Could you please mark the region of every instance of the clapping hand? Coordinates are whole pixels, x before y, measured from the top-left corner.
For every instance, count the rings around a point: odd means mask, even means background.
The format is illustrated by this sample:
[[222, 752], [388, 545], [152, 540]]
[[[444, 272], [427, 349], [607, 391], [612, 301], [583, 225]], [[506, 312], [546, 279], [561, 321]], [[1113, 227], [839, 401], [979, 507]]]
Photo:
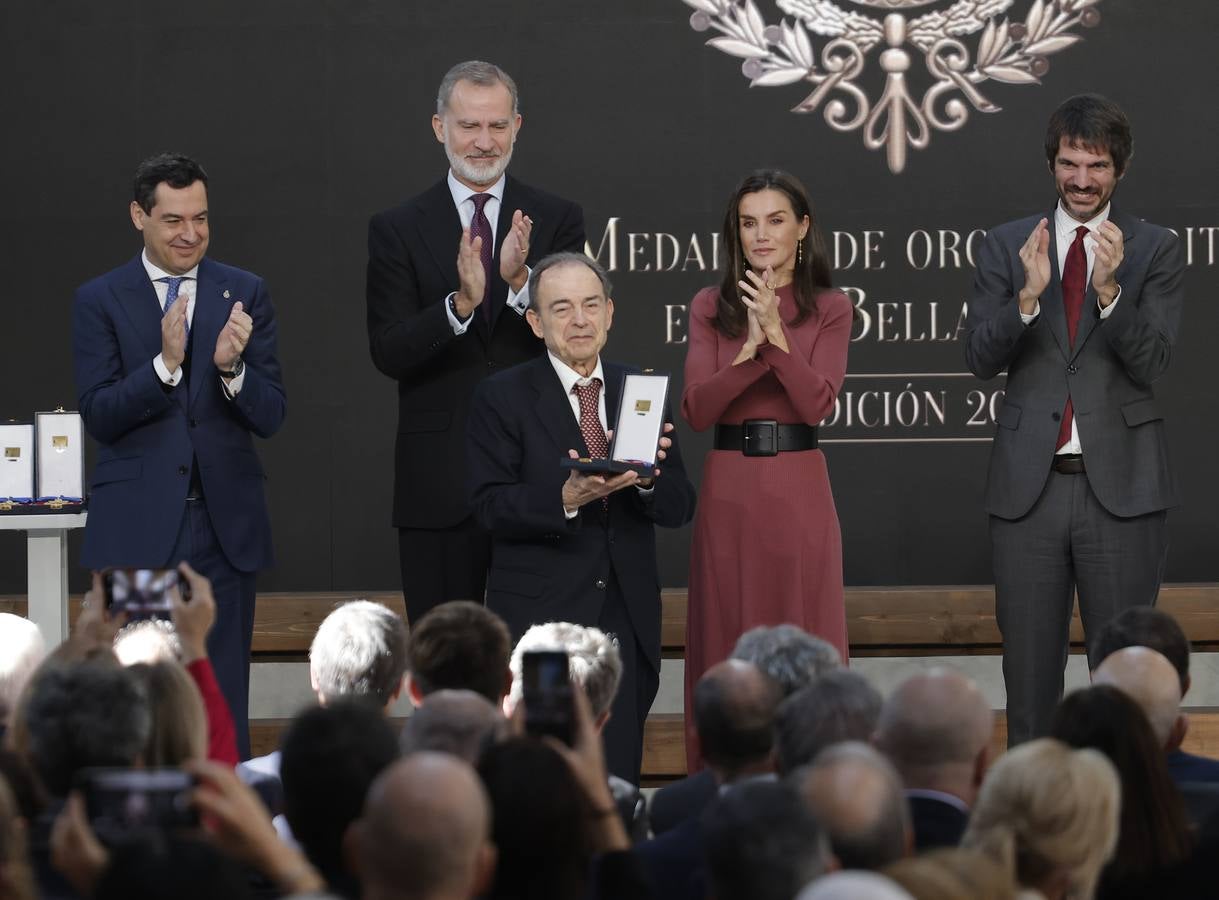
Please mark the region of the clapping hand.
[[482, 303], [486, 287], [486, 273], [481, 260], [482, 237], [471, 238], [470, 229], [466, 228], [462, 231], [457, 260], [457, 265], [460, 287], [454, 300], [457, 315], [463, 319], [468, 318], [478, 306]]
[[1025, 274], [1025, 283], [1019, 294], [1018, 300], [1021, 314], [1032, 315], [1037, 308], [1039, 298], [1048, 285], [1051, 275], [1051, 269], [1049, 255], [1049, 239], [1048, 220], [1043, 217], [1039, 221], [1020, 250], [1019, 255]]
[[1092, 234], [1096, 242], [1092, 279], [1092, 283], [1097, 293], [1099, 302], [1102, 307], [1108, 307], [1116, 297], [1119, 289], [1114, 276], [1124, 257], [1124, 241], [1121, 229], [1110, 220], [1105, 220]]
[[518, 293], [524, 288], [528, 275], [526, 260], [528, 256], [533, 223], [531, 218], [518, 209], [514, 213], [509, 231], [502, 244], [500, 256], [500, 273], [505, 282], [509, 284], [513, 291]]
[[231, 371], [247, 345], [252, 331], [252, 318], [245, 312], [242, 302], [238, 301], [232, 306], [228, 320], [218, 335], [213, 360], [214, 364], [219, 371]]

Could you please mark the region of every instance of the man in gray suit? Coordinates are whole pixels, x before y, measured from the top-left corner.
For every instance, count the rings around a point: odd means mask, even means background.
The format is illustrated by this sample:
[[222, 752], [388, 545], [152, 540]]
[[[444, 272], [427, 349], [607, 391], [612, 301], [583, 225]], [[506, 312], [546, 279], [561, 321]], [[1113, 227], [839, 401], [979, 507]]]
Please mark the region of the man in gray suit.
[[1133, 152], [1128, 120], [1116, 103], [1092, 94], [1066, 100], [1050, 118], [1044, 149], [1060, 200], [1052, 213], [1003, 224], [989, 233], [979, 253], [966, 326], [966, 361], [974, 374], [987, 380], [1007, 370], [1006, 398], [997, 419], [986, 492], [992, 542], [997, 618], [1004, 642], [1003, 667], [1008, 699], [1009, 745], [1044, 734], [1062, 690], [1074, 593], [1077, 589], [1086, 637], [1094, 637], [1109, 619], [1130, 606], [1155, 604], [1167, 549], [1166, 509], [1177, 502], [1161, 414], [1150, 385], [1167, 370], [1182, 311], [1184, 262], [1181, 244], [1172, 232], [1118, 211], [1110, 201]]

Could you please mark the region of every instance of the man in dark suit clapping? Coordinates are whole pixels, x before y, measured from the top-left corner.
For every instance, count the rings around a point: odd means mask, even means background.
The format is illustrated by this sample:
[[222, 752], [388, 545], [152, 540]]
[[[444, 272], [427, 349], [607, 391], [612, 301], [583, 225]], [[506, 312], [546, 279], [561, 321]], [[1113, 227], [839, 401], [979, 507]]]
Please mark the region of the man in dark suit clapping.
[[516, 84], [505, 72], [490, 63], [469, 60], [451, 68], [442, 81], [432, 125], [437, 140], [443, 144], [451, 167], [446, 177], [425, 192], [371, 219], [366, 294], [371, 357], [378, 369], [398, 382], [399, 418], [396, 444], [393, 522], [399, 531], [401, 569], [408, 619], [413, 624], [435, 605], [457, 599], [482, 602], [490, 550], [490, 537], [472, 520], [464, 495], [464, 442], [470, 398], [477, 383], [493, 372], [540, 355], [544, 347], [526, 323], [529, 265], [552, 251], [582, 251], [585, 239], [582, 210], [575, 204], [520, 183], [506, 174], [521, 121]]

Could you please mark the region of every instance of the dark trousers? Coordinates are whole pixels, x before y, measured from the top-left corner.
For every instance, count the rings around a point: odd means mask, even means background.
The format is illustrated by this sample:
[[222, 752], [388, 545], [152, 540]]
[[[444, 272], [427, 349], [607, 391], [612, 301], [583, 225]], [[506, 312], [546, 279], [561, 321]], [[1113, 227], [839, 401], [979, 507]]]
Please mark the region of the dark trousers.
[[[1019, 520], [990, 519], [996, 593], [996, 616], [1003, 640], [1003, 669], [1007, 695], [1008, 746], [1047, 734], [1054, 711], [1062, 696], [1074, 594], [1078, 591], [1081, 618], [1089, 647], [1099, 631], [1110, 619], [1130, 606], [1155, 605], [1167, 552], [1166, 511], [1128, 518], [1114, 516], [1101, 505], [1090, 488], [1086, 474], [1069, 475], [1051, 472], [1045, 490], [1030, 512]], [[1090, 669], [1100, 663], [1089, 655]]]
[[611, 716], [603, 732], [607, 768], [609, 772], [635, 785], [639, 784], [642, 761], [644, 729], [647, 717], [658, 690], [659, 674], [652, 665], [646, 652], [640, 645], [626, 608], [624, 597], [616, 577], [610, 577], [606, 600], [596, 627], [617, 638], [622, 664], [622, 678], [611, 709]]
[[207, 649], [220, 688], [228, 704], [236, 728], [238, 751], [243, 759], [250, 757], [248, 708], [249, 686], [249, 665], [254, 621], [256, 573], [241, 572], [232, 567], [220, 546], [203, 500], [188, 500], [174, 547], [166, 564], [173, 566], [184, 560], [211, 582], [216, 605], [216, 619], [208, 638]]
[[489, 534], [478, 527], [471, 516], [451, 529], [435, 529], [399, 528], [401, 577], [408, 622], [414, 624], [433, 607], [454, 600], [467, 600], [482, 604], [485, 598], [485, 587], [491, 552], [491, 539]]

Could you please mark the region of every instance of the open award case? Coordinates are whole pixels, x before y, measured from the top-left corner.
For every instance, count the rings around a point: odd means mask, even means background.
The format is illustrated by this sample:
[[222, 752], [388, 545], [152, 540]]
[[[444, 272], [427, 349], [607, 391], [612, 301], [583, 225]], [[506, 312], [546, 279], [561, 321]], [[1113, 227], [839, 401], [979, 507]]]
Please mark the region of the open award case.
[[29, 512], [34, 496], [34, 424], [10, 420], [0, 424], [0, 514], [21, 514]]
[[616, 474], [635, 471], [642, 477], [652, 477], [657, 464], [658, 443], [662, 434], [669, 381], [669, 375], [650, 373], [629, 374], [624, 377], [608, 459], [593, 458], [561, 459], [561, 467], [589, 473]]
[[83, 508], [85, 476], [84, 467], [83, 424], [79, 413], [61, 410], [36, 413], [34, 426], [37, 458], [35, 508], [31, 511], [78, 512]]

